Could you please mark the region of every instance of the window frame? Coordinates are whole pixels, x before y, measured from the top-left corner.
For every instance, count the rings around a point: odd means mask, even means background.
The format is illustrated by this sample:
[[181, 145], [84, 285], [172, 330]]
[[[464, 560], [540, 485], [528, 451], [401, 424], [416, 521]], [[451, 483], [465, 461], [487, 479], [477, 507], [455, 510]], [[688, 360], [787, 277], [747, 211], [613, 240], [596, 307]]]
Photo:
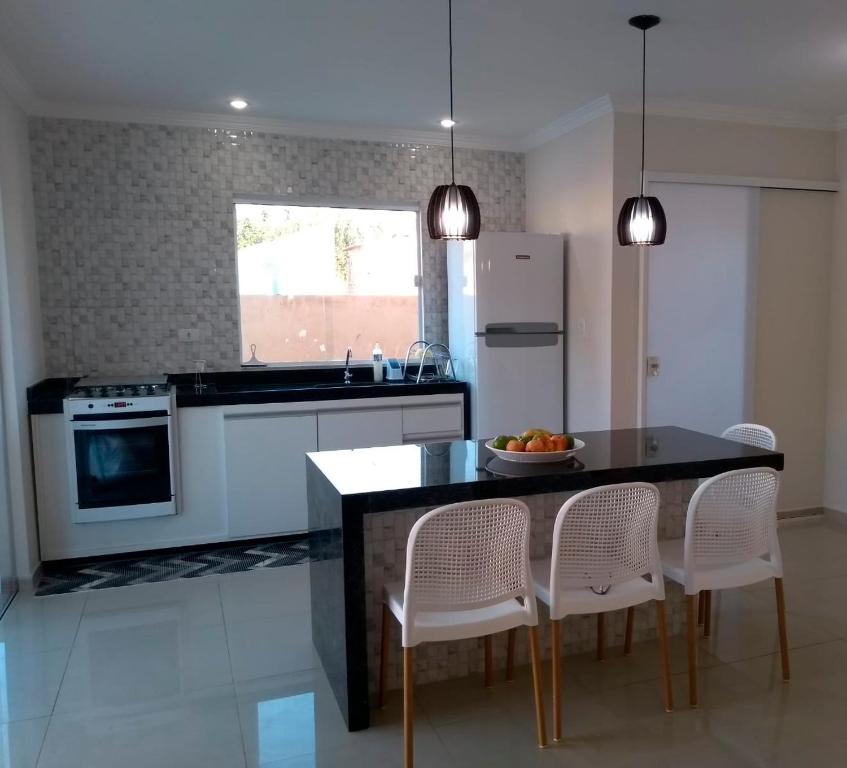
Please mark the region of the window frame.
[[[238, 307], [239, 368], [245, 368], [242, 330], [240, 282], [238, 271], [238, 228], [237, 205], [242, 204], [287, 206], [288, 207], [313, 207], [397, 211], [406, 211], [415, 213], [417, 238], [417, 273], [415, 277], [418, 303], [418, 339], [424, 339], [424, 319], [425, 313], [423, 285], [423, 251], [422, 240], [421, 207], [419, 203], [404, 203], [329, 197], [329, 198], [305, 196], [292, 199], [284, 195], [246, 195], [240, 194], [234, 196], [232, 202], [234, 258]], [[323, 361], [267, 362], [267, 369], [281, 369], [336, 368], [344, 365], [345, 360], [327, 360]], [[351, 359], [351, 365], [361, 366], [372, 364], [372, 359]]]

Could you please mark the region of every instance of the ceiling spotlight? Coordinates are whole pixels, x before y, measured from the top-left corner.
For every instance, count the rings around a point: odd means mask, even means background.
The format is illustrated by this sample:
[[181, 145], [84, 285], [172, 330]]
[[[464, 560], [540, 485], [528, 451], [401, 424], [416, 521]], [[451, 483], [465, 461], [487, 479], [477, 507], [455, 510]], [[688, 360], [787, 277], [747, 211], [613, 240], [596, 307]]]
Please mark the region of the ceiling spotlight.
[[443, 128], [448, 129], [452, 127], [456, 124], [454, 120], [450, 118], [445, 118], [440, 121], [440, 124]]
[[242, 110], [248, 107], [248, 103], [245, 99], [237, 98], [230, 101], [230, 105], [233, 109]]

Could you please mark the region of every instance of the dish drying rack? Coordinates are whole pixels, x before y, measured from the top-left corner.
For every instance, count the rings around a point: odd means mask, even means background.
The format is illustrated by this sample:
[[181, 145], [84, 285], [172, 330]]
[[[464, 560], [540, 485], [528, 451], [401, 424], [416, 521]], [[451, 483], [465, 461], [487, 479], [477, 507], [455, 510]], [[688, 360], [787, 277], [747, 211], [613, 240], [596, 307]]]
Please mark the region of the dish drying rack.
[[[403, 371], [405, 379], [416, 383], [427, 382], [435, 382], [456, 381], [455, 368], [449, 348], [445, 345], [438, 343], [430, 343], [425, 340], [418, 340], [411, 344], [407, 352]], [[409, 365], [410, 359], [418, 364], [417, 375], [410, 373]], [[427, 365], [431, 366], [428, 370]]]

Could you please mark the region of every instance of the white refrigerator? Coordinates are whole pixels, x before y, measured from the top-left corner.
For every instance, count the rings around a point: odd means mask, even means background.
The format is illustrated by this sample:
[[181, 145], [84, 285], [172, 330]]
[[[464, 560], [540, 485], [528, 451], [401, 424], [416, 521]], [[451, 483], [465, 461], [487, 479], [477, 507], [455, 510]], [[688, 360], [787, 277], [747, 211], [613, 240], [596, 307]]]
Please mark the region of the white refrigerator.
[[470, 384], [471, 436], [475, 439], [489, 438], [501, 434], [516, 434], [533, 427], [562, 431], [565, 426], [565, 337], [566, 297], [564, 239], [558, 235], [483, 232], [477, 241], [448, 242], [448, 294], [449, 344], [458, 377]]

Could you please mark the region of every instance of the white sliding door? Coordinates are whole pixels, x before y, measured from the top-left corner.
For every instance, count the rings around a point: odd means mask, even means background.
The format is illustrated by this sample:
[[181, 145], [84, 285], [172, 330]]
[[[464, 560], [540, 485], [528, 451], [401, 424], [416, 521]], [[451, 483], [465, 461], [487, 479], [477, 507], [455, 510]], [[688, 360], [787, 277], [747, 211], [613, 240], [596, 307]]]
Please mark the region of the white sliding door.
[[646, 309], [644, 408], [644, 426], [676, 425], [714, 434], [751, 416], [755, 260], [759, 189], [676, 183], [651, 183], [649, 194], [659, 196], [668, 219], [668, 233], [665, 245], [646, 249], [645, 297]]

